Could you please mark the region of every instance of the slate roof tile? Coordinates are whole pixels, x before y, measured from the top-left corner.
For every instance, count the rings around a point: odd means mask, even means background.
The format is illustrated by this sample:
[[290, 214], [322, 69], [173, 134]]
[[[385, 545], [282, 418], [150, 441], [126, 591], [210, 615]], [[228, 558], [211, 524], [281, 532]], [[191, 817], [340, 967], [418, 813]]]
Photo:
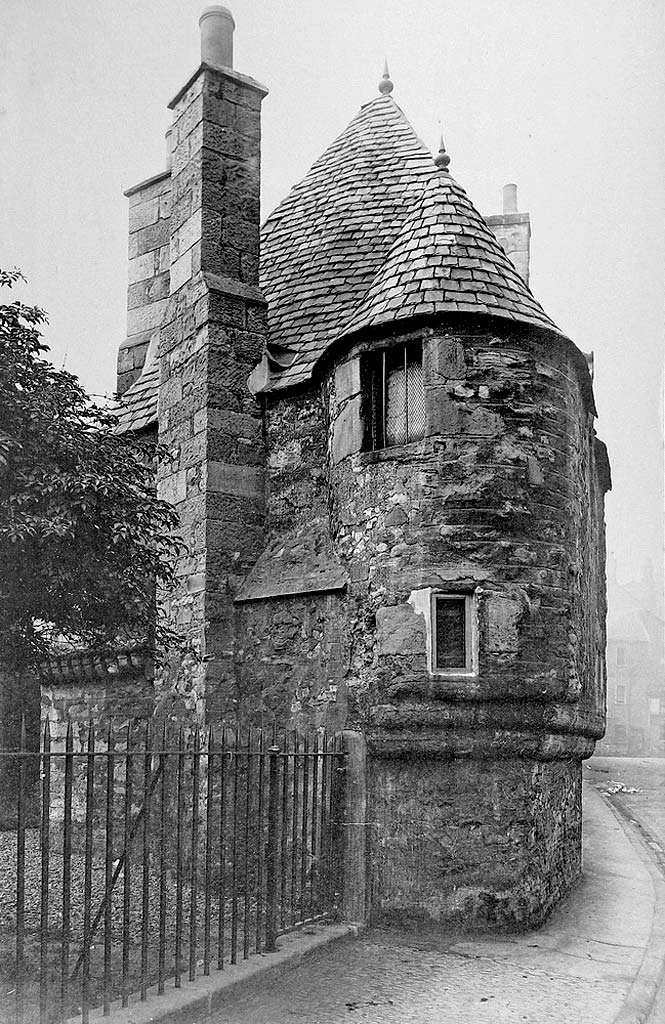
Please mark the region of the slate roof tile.
[[[444, 313], [452, 308], [462, 312], [475, 312], [491, 310], [493, 314], [534, 324], [561, 333], [537, 302], [503, 250], [460, 186], [447, 172], [437, 169], [430, 176], [384, 263], [373, 280], [364, 298], [342, 332], [343, 336], [384, 323], [389, 319], [382, 300], [388, 282], [398, 276], [400, 304], [397, 314], [390, 314], [390, 320], [405, 319], [421, 314], [432, 299], [431, 285], [433, 268], [440, 279], [449, 276], [445, 291], [433, 301], [434, 313]], [[425, 257], [428, 270], [423, 271], [423, 251], [433, 242], [444, 263], [434, 265]], [[473, 255], [460, 266], [457, 252], [459, 243], [463, 243]], [[449, 241], [461, 224], [465, 227], [454, 243]]]
[[[265, 390], [278, 390], [308, 380], [319, 358], [334, 340], [372, 326], [420, 315], [454, 311], [485, 312], [559, 331], [544, 312], [457, 181], [435, 166], [430, 154], [390, 95], [382, 95], [365, 105], [264, 223], [261, 234], [261, 286], [269, 305], [269, 345], [294, 353], [293, 363], [272, 374]], [[136, 429], [155, 420], [157, 407], [158, 369], [152, 364], [123, 396], [120, 430]]]
[[[422, 143], [391, 96], [385, 94], [366, 104], [269, 218], [262, 229], [261, 286], [269, 304], [270, 343], [304, 351], [302, 335], [313, 326], [316, 337], [305, 348], [313, 355], [308, 368], [298, 358], [286, 379], [284, 373], [275, 376], [268, 388], [277, 389], [298, 379], [296, 367], [302, 368], [301, 380], [307, 379], [311, 365], [340, 333], [369, 286], [412, 209], [413, 201], [431, 174], [434, 164], [429, 150]], [[326, 299], [302, 301], [302, 296], [323, 277], [328, 286]]]
[[157, 402], [159, 386], [159, 363], [153, 359], [143, 370], [140, 376], [130, 387], [121, 398], [118, 411], [119, 421], [117, 428], [119, 433], [138, 431], [150, 426], [157, 420]]

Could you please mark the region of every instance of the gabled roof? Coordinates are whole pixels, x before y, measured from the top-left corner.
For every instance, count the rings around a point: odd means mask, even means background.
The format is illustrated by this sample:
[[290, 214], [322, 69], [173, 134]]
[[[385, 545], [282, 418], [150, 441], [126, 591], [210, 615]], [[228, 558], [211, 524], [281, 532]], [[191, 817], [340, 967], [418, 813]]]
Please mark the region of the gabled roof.
[[346, 336], [363, 329], [419, 316], [455, 312], [490, 314], [531, 324], [561, 333], [537, 302], [498, 242], [459, 184], [445, 171], [433, 167], [430, 179], [422, 190], [389, 253], [359, 305], [341, 333]]
[[381, 95], [366, 104], [266, 221], [261, 234], [261, 287], [269, 304], [270, 356], [275, 356], [273, 367], [286, 366], [267, 384], [270, 391], [307, 380], [317, 359], [342, 331], [379, 269], [434, 168], [432, 156], [390, 95]]

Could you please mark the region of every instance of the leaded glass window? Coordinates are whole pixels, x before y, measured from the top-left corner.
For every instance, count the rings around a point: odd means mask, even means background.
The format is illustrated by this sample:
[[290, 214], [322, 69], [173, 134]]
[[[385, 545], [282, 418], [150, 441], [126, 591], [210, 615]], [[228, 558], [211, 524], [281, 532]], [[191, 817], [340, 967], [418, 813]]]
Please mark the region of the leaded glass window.
[[365, 370], [368, 423], [367, 441], [366, 448], [379, 449], [404, 444], [422, 439], [425, 433], [425, 403], [422, 361], [422, 347], [420, 343], [408, 343], [379, 351], [366, 357]]

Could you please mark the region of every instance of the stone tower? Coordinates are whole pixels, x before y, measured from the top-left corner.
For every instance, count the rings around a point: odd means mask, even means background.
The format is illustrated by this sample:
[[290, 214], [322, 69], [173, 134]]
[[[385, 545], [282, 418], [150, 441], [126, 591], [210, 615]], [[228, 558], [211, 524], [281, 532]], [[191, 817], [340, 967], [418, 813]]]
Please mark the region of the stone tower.
[[[604, 729], [605, 600], [603, 498], [610, 482], [606, 451], [595, 436], [593, 387], [584, 355], [553, 323], [528, 289], [530, 219], [517, 211], [514, 186], [506, 186], [503, 214], [484, 220], [451, 175], [444, 144], [434, 160], [395, 103], [387, 71], [378, 91], [265, 222], [258, 237], [258, 107], [265, 90], [205, 53], [201, 67], [175, 99], [173, 171], [131, 191], [132, 210], [149, 203], [155, 222], [136, 228], [138, 261], [151, 244], [150, 273], [162, 265], [162, 199], [170, 191], [170, 296], [152, 301], [164, 285], [146, 285], [144, 323], [159, 318], [159, 356], [138, 367], [145, 338], [126, 345], [127, 373], [141, 372], [125, 394], [125, 429], [154, 430], [178, 455], [159, 487], [180, 509], [191, 550], [173, 606], [174, 620], [190, 626], [208, 660], [205, 673], [186, 686], [200, 717], [228, 714], [293, 727], [353, 728], [365, 736], [368, 752], [368, 828], [371, 911], [375, 916], [407, 911], [440, 920], [524, 925], [540, 921], [579, 874], [581, 849], [581, 766]], [[231, 17], [217, 8], [206, 20], [229, 27]]]
[[[161, 465], [157, 493], [177, 506], [188, 554], [180, 564], [181, 587], [170, 599], [172, 624], [190, 635], [203, 662], [183, 673], [176, 663], [166, 678], [166, 689], [177, 691], [200, 720], [234, 714], [236, 699], [233, 664], [233, 598], [236, 582], [253, 565], [262, 547], [264, 507], [264, 454], [260, 405], [248, 389], [247, 380], [266, 343], [266, 302], [258, 286], [260, 159], [260, 106], [267, 89], [233, 69], [233, 17], [225, 7], [208, 7], [201, 17], [201, 64], [168, 105], [173, 112], [168, 171], [130, 190], [130, 281], [141, 273], [139, 309], [131, 308], [134, 283], [129, 286], [129, 330], [138, 318], [158, 331], [138, 344], [131, 334], [119, 357], [132, 365], [119, 375], [119, 392], [142, 357], [149, 360], [126, 396], [125, 429], [153, 429], [157, 418], [159, 442], [169, 449], [174, 459]], [[153, 295], [168, 295], [155, 303]]]

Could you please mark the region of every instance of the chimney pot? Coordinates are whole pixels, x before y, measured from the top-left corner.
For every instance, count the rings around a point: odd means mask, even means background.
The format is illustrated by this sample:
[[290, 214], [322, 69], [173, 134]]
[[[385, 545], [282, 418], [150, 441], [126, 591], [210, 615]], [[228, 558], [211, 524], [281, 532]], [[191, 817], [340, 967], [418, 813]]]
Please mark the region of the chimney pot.
[[517, 196], [517, 185], [513, 183], [504, 185], [503, 190], [503, 213], [505, 214], [518, 213]]
[[205, 8], [199, 20], [199, 24], [201, 35], [201, 62], [219, 66], [233, 68], [233, 35], [235, 24], [232, 14], [225, 6], [215, 5]]

